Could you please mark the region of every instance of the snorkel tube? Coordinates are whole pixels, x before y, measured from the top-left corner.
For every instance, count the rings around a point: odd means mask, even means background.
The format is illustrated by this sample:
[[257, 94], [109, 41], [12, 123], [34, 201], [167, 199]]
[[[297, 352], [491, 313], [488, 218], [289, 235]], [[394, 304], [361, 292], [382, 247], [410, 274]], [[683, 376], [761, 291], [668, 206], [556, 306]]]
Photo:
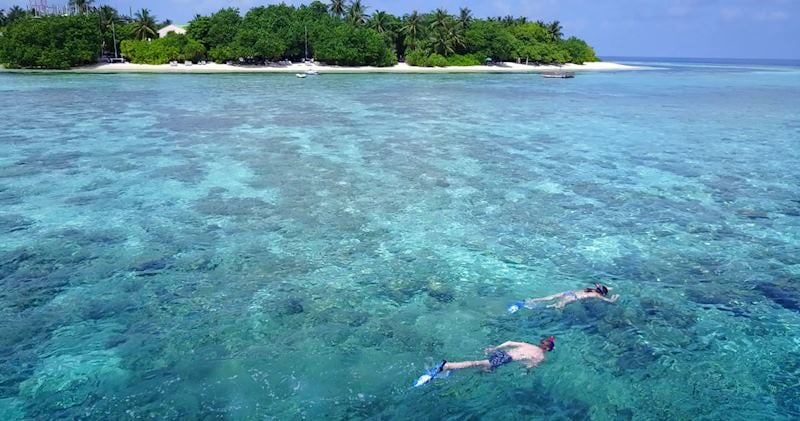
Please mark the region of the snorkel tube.
[[554, 350], [555, 344], [555, 338], [554, 336], [550, 336], [550, 337], [541, 341], [543, 343], [547, 343], [547, 351], [549, 352]]
[[607, 287], [599, 283], [595, 283], [595, 292], [596, 292], [602, 296], [604, 296], [608, 295], [608, 291], [609, 291]]

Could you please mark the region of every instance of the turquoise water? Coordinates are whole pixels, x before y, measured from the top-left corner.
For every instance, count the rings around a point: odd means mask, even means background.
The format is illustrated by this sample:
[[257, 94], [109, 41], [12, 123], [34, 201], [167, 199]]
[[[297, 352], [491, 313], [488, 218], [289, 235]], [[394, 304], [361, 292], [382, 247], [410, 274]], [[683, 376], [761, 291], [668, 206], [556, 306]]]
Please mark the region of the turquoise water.
[[[0, 402], [0, 418], [319, 419], [788, 419], [800, 417], [800, 69], [792, 66], [673, 64], [651, 71], [583, 74], [572, 80], [549, 80], [533, 75], [327, 75], [301, 80], [289, 75], [0, 75]], [[439, 360], [477, 359], [484, 347], [507, 340], [534, 341], [548, 334], [557, 336], [556, 350], [530, 374], [513, 364], [490, 374], [467, 370], [419, 389], [409, 387], [416, 376]], [[505, 313], [510, 301], [581, 287], [597, 280], [607, 281], [621, 296], [619, 303], [584, 302], [556, 311]]]

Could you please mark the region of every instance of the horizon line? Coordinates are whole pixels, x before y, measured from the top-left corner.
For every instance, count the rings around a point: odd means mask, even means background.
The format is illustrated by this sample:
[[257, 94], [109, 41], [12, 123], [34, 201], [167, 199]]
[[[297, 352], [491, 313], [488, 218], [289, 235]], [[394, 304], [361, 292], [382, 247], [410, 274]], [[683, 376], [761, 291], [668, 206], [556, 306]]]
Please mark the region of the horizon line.
[[617, 55], [613, 54], [605, 55], [598, 54], [598, 57], [603, 58], [632, 58], [655, 59], [677, 59], [686, 60], [703, 59], [726, 60], [763, 60], [786, 61], [796, 61], [800, 62], [800, 57], [794, 58], [755, 57], [731, 57], [709, 56], [705, 57], [701, 56], [657, 56], [635, 55]]

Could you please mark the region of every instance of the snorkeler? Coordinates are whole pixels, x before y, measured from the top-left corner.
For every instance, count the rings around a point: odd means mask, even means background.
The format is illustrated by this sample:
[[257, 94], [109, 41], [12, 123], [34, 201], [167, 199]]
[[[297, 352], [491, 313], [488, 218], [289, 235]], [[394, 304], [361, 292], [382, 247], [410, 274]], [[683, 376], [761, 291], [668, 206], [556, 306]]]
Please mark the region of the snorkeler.
[[555, 338], [551, 336], [548, 338], [542, 339], [538, 345], [533, 345], [528, 343], [508, 341], [496, 347], [491, 347], [484, 349], [488, 359], [470, 361], [456, 362], [448, 362], [444, 360], [439, 364], [421, 376], [415, 381], [414, 386], [417, 387], [426, 384], [432, 380], [438, 375], [443, 372], [454, 370], [477, 367], [485, 371], [490, 371], [500, 366], [512, 362], [517, 362], [524, 363], [527, 368], [533, 368], [545, 360], [545, 352], [553, 351], [554, 347]]
[[599, 283], [595, 283], [595, 288], [586, 288], [582, 290], [568, 291], [539, 298], [531, 298], [511, 304], [508, 308], [508, 313], [514, 313], [523, 308], [534, 309], [541, 308], [543, 302], [554, 301], [556, 302], [545, 307], [549, 308], [562, 309], [569, 303], [584, 299], [595, 298], [611, 303], [615, 302], [619, 298], [619, 294], [608, 297], [609, 288]]
[[541, 302], [556, 301], [555, 303], [547, 306], [549, 308], [554, 308], [559, 309], [563, 308], [568, 304], [580, 300], [592, 298], [600, 299], [613, 304], [619, 298], [619, 294], [608, 297], [609, 288], [599, 283], [595, 283], [595, 288], [586, 288], [582, 290], [568, 291], [539, 298], [526, 299], [524, 302], [525, 307], [533, 307], [537, 303]]

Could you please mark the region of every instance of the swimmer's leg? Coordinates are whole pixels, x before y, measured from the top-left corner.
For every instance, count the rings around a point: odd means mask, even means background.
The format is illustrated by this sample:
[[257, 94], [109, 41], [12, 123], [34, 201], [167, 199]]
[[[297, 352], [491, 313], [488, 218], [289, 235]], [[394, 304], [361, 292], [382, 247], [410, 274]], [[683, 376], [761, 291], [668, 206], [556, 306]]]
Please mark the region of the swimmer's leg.
[[562, 309], [569, 303], [576, 300], [571, 300], [565, 299], [557, 302], [553, 304], [547, 306], [547, 308]]
[[491, 363], [487, 360], [474, 360], [476, 361], [453, 362], [448, 362], [443, 366], [443, 370], [455, 370], [475, 367], [479, 367], [485, 370], [491, 370]]
[[559, 298], [563, 296], [563, 293], [558, 293], [556, 294], [550, 295], [545, 297], [535, 298], [529, 298], [525, 300], [525, 304], [529, 304], [546, 301], [551, 301]]

